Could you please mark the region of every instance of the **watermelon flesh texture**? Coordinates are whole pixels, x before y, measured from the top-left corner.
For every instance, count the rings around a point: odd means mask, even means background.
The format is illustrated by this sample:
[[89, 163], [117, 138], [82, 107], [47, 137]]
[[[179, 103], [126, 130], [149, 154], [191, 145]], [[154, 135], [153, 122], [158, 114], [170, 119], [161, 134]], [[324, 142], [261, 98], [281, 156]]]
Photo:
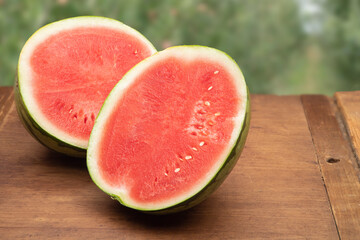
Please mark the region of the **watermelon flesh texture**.
[[33, 71], [33, 90], [34, 98], [42, 112], [53, 125], [79, 139], [87, 141], [89, 137], [96, 117], [104, 101], [111, 90], [127, 71], [143, 59], [151, 55], [149, 47], [145, 43], [126, 33], [103, 27], [79, 27], [79, 28], [62, 31], [53, 35], [37, 46], [30, 60]]
[[247, 106], [247, 99], [240, 98], [232, 76], [227, 69], [216, 61], [211, 61], [202, 58], [186, 61], [180, 58], [170, 56], [152, 65], [137, 77], [121, 99], [114, 105], [112, 114], [107, 118], [102, 135], [97, 144], [99, 148], [98, 166], [101, 177], [110, 187], [124, 193], [139, 206], [148, 206], [159, 205], [172, 199], [180, 199], [185, 196], [212, 174], [215, 166], [224, 161], [223, 157], [224, 151], [233, 139], [234, 120], [241, 106]]

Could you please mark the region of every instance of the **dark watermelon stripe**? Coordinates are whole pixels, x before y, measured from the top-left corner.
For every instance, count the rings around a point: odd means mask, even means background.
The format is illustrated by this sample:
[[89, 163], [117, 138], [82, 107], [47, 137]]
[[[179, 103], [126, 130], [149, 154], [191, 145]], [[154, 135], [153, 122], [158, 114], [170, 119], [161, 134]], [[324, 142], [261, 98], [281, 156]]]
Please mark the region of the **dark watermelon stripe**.
[[18, 82], [18, 77], [16, 77], [14, 91], [16, 106], [17, 111], [24, 126], [30, 134], [42, 144], [47, 147], [53, 150], [70, 156], [77, 157], [86, 158], [86, 150], [66, 143], [52, 135], [47, 132], [39, 126], [39, 125], [33, 118], [26, 107], [21, 94]]
[[[190, 198], [182, 202], [168, 208], [154, 211], [140, 210], [146, 213], [160, 215], [174, 213], [186, 210], [202, 202], [220, 186], [235, 166], [240, 156], [245, 144], [249, 129], [250, 125], [250, 98], [249, 91], [247, 88], [247, 103], [246, 107], [245, 118], [238, 138], [234, 146], [223, 165], [217, 173], [209, 183], [201, 190], [196, 194]], [[122, 203], [121, 199], [115, 195], [110, 194], [112, 198], [117, 200]]]

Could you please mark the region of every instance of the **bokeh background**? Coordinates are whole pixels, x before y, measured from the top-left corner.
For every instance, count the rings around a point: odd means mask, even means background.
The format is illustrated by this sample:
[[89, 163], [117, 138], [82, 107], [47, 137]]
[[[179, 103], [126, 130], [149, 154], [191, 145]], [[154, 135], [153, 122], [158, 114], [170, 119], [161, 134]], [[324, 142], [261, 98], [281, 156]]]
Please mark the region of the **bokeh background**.
[[99, 15], [117, 19], [141, 32], [160, 50], [173, 45], [190, 44], [211, 46], [227, 52], [241, 66], [250, 89], [252, 93], [290, 94], [317, 93], [332, 95], [335, 91], [360, 90], [360, 0], [209, 0], [205, 1], [195, 0], [169, 0], [163, 1], [151, 0], [73, 0], [55, 0], [49, 1], [27, 0], [0, 0], [0, 85], [12, 85], [14, 80], [18, 56], [26, 40], [39, 28], [47, 23], [69, 17], [84, 15]]

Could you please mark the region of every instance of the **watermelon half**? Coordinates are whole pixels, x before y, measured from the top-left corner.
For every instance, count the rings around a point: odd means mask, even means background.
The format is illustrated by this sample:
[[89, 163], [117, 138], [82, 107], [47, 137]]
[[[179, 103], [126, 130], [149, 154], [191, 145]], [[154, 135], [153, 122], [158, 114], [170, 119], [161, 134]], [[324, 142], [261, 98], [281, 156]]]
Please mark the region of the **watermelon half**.
[[150, 213], [161, 214], [185, 210], [201, 202], [220, 185], [235, 165], [243, 148], [249, 127], [249, 97], [246, 84], [241, 71], [235, 61], [221, 51], [201, 46], [179, 46], [166, 49], [144, 60], [129, 71], [110, 93], [103, 106], [95, 123], [89, 142], [87, 157], [88, 170], [94, 182], [105, 192], [125, 206]]
[[43, 27], [33, 34], [23, 47], [19, 58], [17, 79], [15, 87], [16, 101], [18, 112], [22, 121], [31, 134], [43, 144], [56, 151], [75, 156], [84, 156], [90, 134], [96, 117], [104, 101], [111, 90], [127, 71], [142, 60], [156, 52], [152, 44], [140, 33], [118, 21], [109, 18], [88, 16], [71, 18], [52, 23]]

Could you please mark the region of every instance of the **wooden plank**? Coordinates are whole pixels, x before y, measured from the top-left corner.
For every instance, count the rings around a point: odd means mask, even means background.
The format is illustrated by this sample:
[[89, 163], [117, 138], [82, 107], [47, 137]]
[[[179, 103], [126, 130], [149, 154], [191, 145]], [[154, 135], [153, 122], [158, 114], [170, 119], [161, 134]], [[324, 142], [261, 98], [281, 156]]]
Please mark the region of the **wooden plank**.
[[0, 128], [1, 128], [5, 121], [4, 120], [11, 107], [13, 104], [13, 88], [11, 87], [0, 87]]
[[332, 99], [321, 95], [314, 95], [310, 96], [302, 96], [302, 100], [312, 136], [325, 184], [331, 204], [340, 236], [343, 239], [358, 239], [360, 235], [360, 194], [359, 173], [356, 161], [349, 143], [346, 138], [339, 123], [335, 117], [338, 113]]
[[358, 164], [360, 164], [359, 160], [360, 158], [360, 91], [355, 91], [351, 92], [336, 92], [335, 96], [337, 104], [342, 114], [347, 131], [350, 137], [353, 148], [358, 160]]
[[182, 213], [166, 216], [152, 216], [132, 211], [112, 200], [92, 183], [83, 160], [66, 157], [48, 150], [32, 138], [21, 125], [13, 108], [5, 125], [0, 131], [0, 195], [5, 197], [0, 198], [0, 236], [5, 239], [92, 239], [97, 238], [108, 239], [112, 238], [129, 239], [270, 239], [339, 239], [321, 177], [307, 124], [299, 97], [254, 96], [252, 98], [252, 119], [250, 133], [243, 153], [236, 167], [221, 187], [207, 200], [193, 209]]

